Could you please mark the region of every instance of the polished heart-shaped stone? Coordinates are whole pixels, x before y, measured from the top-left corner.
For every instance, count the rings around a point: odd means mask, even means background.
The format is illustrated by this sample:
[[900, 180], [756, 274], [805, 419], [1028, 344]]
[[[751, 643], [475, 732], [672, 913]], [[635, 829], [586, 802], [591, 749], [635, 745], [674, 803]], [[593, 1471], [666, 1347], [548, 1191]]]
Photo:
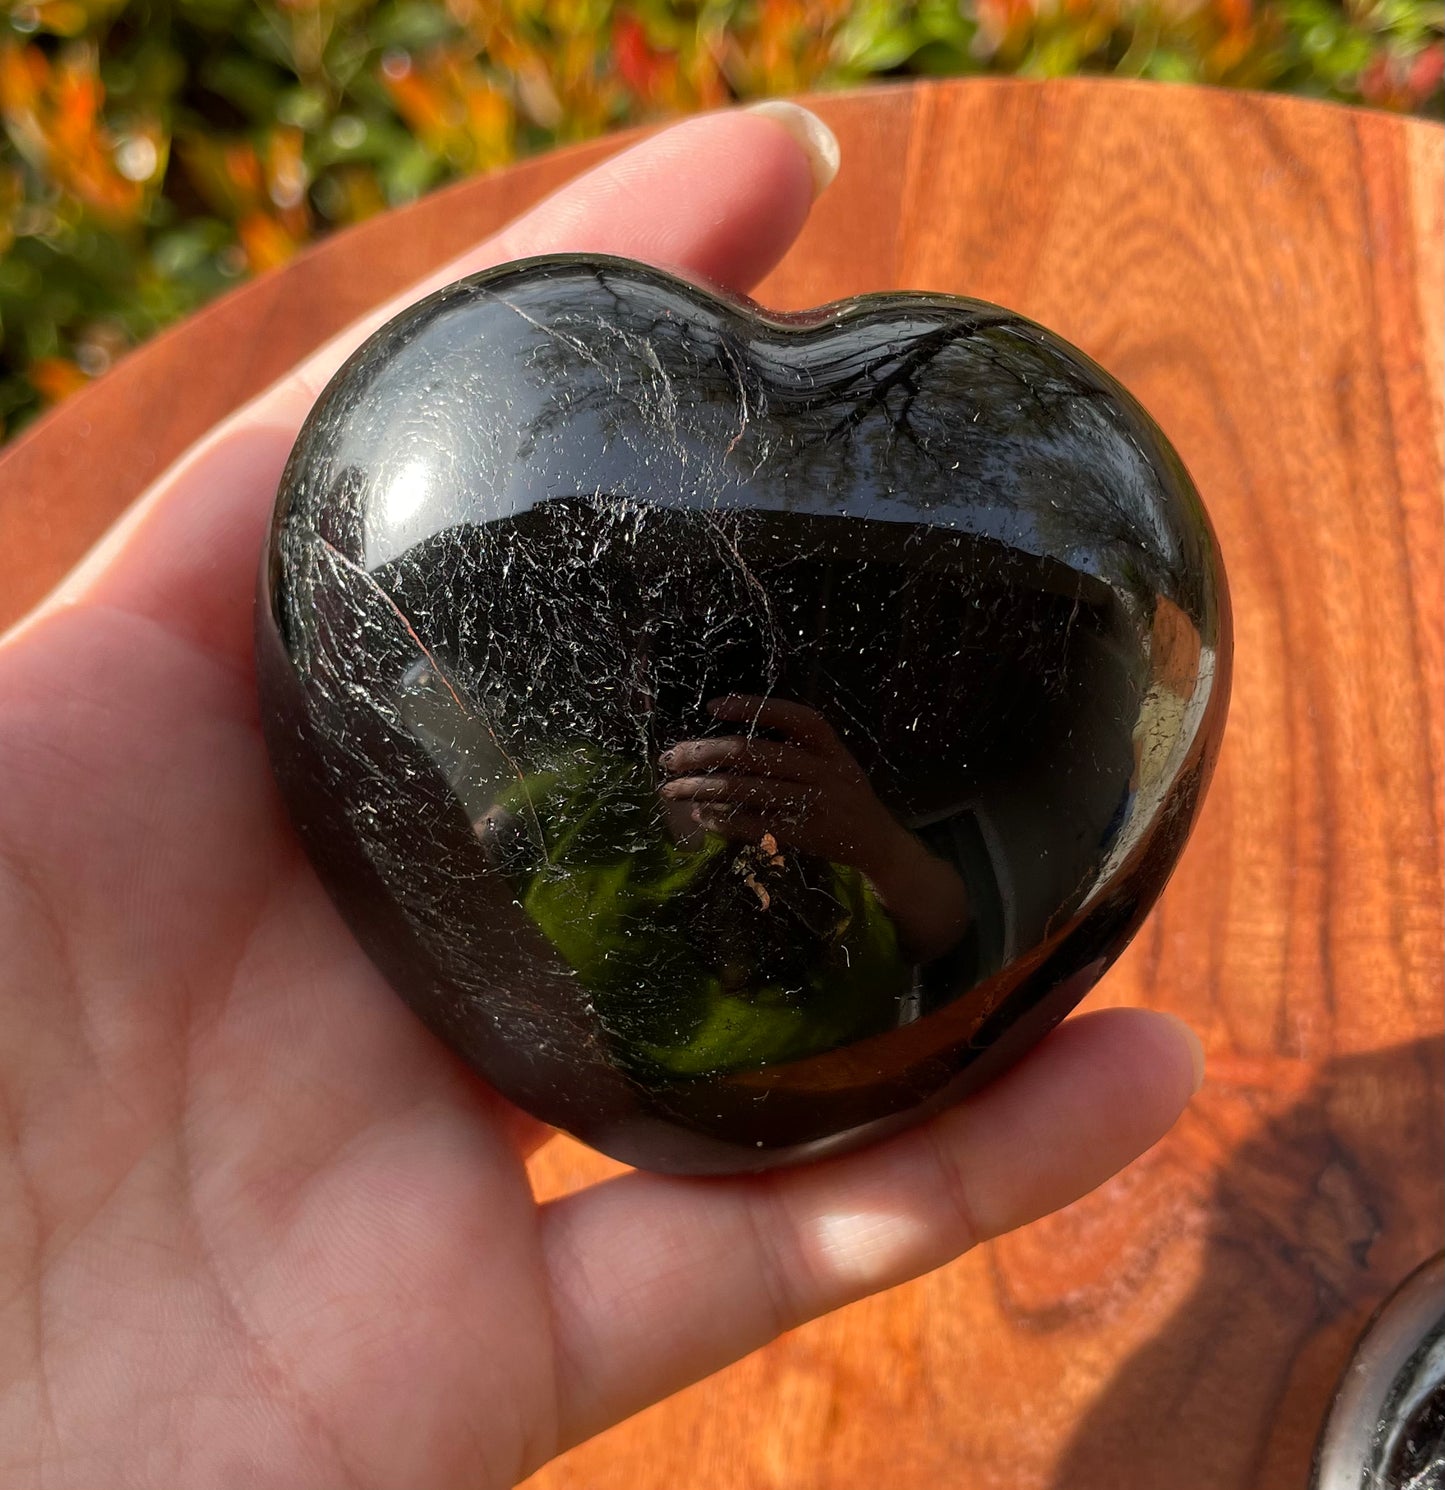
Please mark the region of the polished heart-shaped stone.
[[433, 1030], [514, 1103], [628, 1163], [685, 1173], [755, 1170], [862, 1143], [954, 1101], [1022, 1054], [1078, 1001], [1134, 933], [1178, 859], [1209, 776], [1225, 719], [1231, 653], [1227, 598], [1215, 539], [1182, 463], [1136, 401], [1097, 365], [1037, 324], [985, 303], [923, 293], [868, 296], [797, 316], [772, 316], [625, 260], [560, 256], [496, 268], [434, 294], [378, 331], [334, 378], [307, 421], [282, 480], [263, 569], [256, 647], [267, 743], [286, 801], [323, 882], [374, 962]]

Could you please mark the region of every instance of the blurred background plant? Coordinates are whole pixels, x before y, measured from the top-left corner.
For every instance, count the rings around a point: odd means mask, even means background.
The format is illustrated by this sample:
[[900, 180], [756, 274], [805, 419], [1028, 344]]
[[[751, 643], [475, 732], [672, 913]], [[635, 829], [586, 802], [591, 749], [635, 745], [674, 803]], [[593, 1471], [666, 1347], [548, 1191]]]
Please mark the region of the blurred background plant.
[[0, 435], [105, 371], [120, 353], [244, 276], [282, 263], [312, 238], [414, 198], [449, 179], [621, 125], [750, 98], [845, 86], [901, 75], [1098, 73], [1276, 89], [1440, 117], [1445, 113], [1445, 0], [724, 0], [78, 0], [8, 0], [0, 54]]

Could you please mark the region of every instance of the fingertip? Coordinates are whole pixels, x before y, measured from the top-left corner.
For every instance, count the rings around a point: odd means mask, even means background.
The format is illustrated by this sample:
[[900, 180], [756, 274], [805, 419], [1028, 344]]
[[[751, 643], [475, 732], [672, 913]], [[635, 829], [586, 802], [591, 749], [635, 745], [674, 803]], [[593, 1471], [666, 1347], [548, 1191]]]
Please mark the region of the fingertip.
[[1044, 1046], [1065, 1050], [1075, 1065], [1091, 1067], [1100, 1083], [1132, 1094], [1132, 1106], [1142, 1121], [1162, 1124], [1161, 1132], [1169, 1127], [1201, 1086], [1204, 1069], [1204, 1051], [1198, 1036], [1182, 1019], [1172, 1013], [1136, 1007], [1114, 1007], [1079, 1015], [1065, 1024]]
[[1204, 1082], [1206, 1071], [1206, 1058], [1203, 1044], [1197, 1032], [1180, 1017], [1166, 1011], [1154, 1011], [1157, 1016], [1172, 1025], [1185, 1046], [1190, 1062], [1190, 1096], [1197, 1094]]
[[835, 134], [816, 113], [788, 100], [774, 99], [753, 105], [742, 112], [769, 120], [784, 130], [803, 152], [808, 161], [813, 181], [813, 193], [815, 200], [835, 179], [841, 163], [841, 149]]
[[1080, 1041], [1076, 1060], [1094, 1059], [1117, 1088], [1132, 1090], [1142, 1108], [1155, 1110], [1167, 1130], [1202, 1084], [1205, 1057], [1202, 1044], [1194, 1030], [1175, 1014], [1151, 1009], [1121, 1006], [1084, 1013], [1067, 1022], [1055, 1035]]
[[506, 232], [503, 245], [508, 256], [545, 251], [620, 253], [738, 292], [748, 291], [776, 265], [802, 230], [817, 191], [817, 151], [801, 144], [797, 132], [768, 115], [738, 110], [693, 117], [663, 130], [616, 155], [539, 206]]
[[1196, 1065], [1191, 1043], [1176, 1018], [1145, 1009], [1113, 1008], [1081, 1015], [1065, 1023], [1013, 1068], [935, 1122], [943, 1148], [968, 1153], [974, 1217], [981, 1237], [997, 1236], [1067, 1204], [1109, 1179], [1160, 1141], [1176, 1123], [1193, 1095]]

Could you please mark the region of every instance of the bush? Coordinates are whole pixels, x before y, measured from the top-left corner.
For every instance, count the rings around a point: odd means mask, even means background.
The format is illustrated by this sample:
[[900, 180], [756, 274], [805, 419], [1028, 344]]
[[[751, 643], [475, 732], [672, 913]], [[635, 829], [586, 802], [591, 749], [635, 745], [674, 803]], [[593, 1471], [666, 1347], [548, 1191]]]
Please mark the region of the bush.
[[12, 0], [0, 40], [0, 431], [11, 432], [38, 410], [103, 372], [118, 354], [245, 275], [282, 263], [313, 237], [409, 200], [454, 177], [631, 122], [761, 96], [846, 86], [883, 75], [1005, 73], [1050, 76], [1084, 72], [1281, 89], [1393, 109], [1442, 114], [1442, 4], [1431, 0], [943, 0], [631, 0], [68, 0]]

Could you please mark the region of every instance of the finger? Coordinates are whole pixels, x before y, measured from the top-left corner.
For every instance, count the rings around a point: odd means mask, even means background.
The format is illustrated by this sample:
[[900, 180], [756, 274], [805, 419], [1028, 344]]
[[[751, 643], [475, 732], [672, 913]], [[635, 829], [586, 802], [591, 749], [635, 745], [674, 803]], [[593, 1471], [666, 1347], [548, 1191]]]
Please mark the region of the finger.
[[1164, 1135], [1197, 1085], [1198, 1041], [1172, 1017], [1120, 1008], [1071, 1020], [995, 1084], [916, 1130], [858, 1154], [751, 1180], [699, 1181], [632, 1174], [551, 1203], [542, 1211], [544, 1250], [553, 1290], [562, 1443], [575, 1442], [728, 1363], [802, 1321], [941, 1265], [973, 1246], [1064, 1205], [1098, 1185]]
[[764, 728], [778, 730], [794, 742], [824, 753], [836, 753], [842, 747], [832, 726], [817, 710], [798, 702], [760, 696], [732, 694], [711, 701], [707, 706], [710, 713], [720, 721], [746, 723], [751, 729]]
[[667, 799], [789, 815], [795, 820], [819, 799], [817, 788], [800, 783], [729, 774], [714, 774], [680, 778], [667, 781], [660, 788], [660, 794]]
[[727, 736], [684, 741], [659, 756], [659, 764], [666, 773], [679, 776], [715, 771], [739, 772], [801, 782], [815, 780], [820, 769], [817, 756], [795, 746], [744, 736]]
[[249, 666], [251, 597], [265, 526], [285, 459], [315, 395], [334, 369], [377, 326], [435, 286], [510, 258], [564, 250], [605, 252], [649, 260], [739, 290], [747, 289], [782, 256], [805, 221], [814, 192], [813, 159], [793, 131], [771, 117], [744, 111], [696, 118], [650, 138], [585, 175], [481, 246], [356, 324], [207, 436], [162, 477], [32, 619], [39, 619], [61, 604], [102, 603], [154, 618], [241, 668]]
[[721, 803], [733, 802], [772, 807], [801, 806], [817, 799], [821, 794], [816, 784], [778, 778], [752, 776], [727, 772], [671, 778], [663, 782], [658, 791], [666, 799]]
[[694, 810], [693, 819], [697, 825], [732, 842], [756, 845], [771, 856], [790, 851], [818, 858], [853, 863], [859, 858], [855, 846], [839, 841], [838, 836], [807, 822], [800, 823], [781, 821], [777, 814], [758, 814], [739, 809], [702, 806]]
[[483, 245], [453, 261], [352, 326], [310, 357], [293, 375], [311, 400], [365, 337], [422, 296], [493, 264], [553, 251], [622, 254], [742, 293], [751, 288], [779, 261], [800, 232], [818, 190], [832, 178], [818, 158], [838, 148], [830, 133], [807, 110], [793, 109], [813, 125], [779, 124], [776, 113], [744, 110], [688, 120], [607, 161], [554, 194]]
[[694, 810], [692, 818], [700, 826], [733, 842], [759, 844], [768, 833], [773, 836], [775, 848], [804, 848], [797, 842], [794, 831], [779, 824], [774, 817], [704, 807]]

